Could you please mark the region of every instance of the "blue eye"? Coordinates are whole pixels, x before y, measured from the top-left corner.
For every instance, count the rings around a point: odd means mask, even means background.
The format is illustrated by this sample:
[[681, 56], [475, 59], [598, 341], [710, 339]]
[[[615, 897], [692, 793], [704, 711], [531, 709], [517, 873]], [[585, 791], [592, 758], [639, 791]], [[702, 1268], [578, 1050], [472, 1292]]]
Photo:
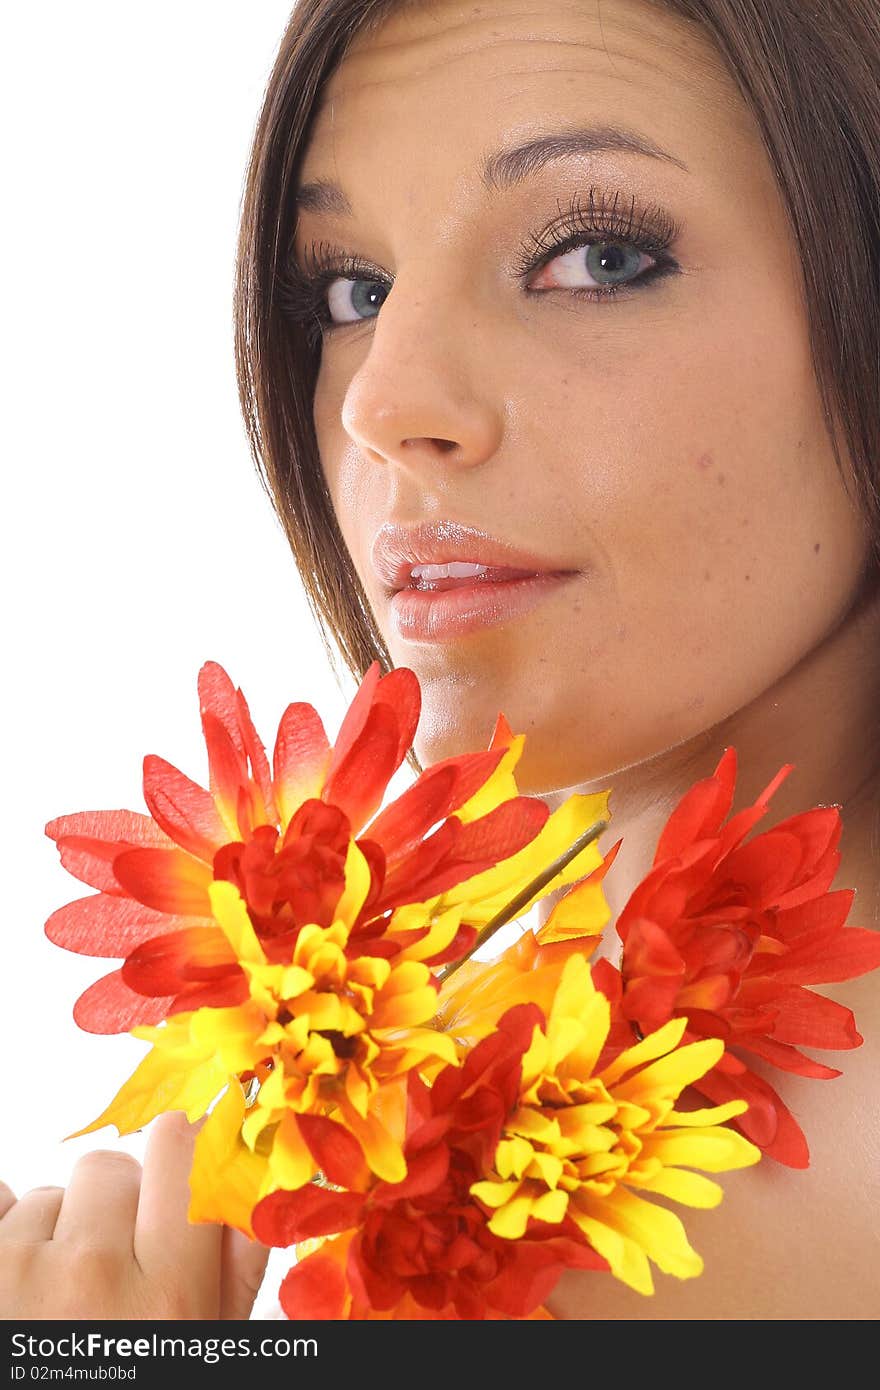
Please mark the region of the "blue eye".
[[[621, 210], [617, 194], [610, 204], [595, 198], [591, 187], [588, 209], [576, 199], [537, 235], [531, 234], [523, 245], [511, 275], [525, 283], [529, 295], [557, 292], [573, 298], [608, 302], [622, 292], [627, 296], [680, 268], [666, 250], [680, 233], [681, 227], [662, 207], [636, 214], [634, 203]], [[334, 246], [322, 243], [306, 248], [302, 268], [293, 263], [278, 278], [278, 301], [287, 319], [304, 326], [310, 348], [338, 328], [376, 318], [394, 284], [383, 270]]]
[[345, 278], [336, 278], [328, 284], [326, 292], [330, 322], [335, 325], [360, 321], [365, 318], [375, 317], [388, 292], [386, 286], [376, 280]]
[[[604, 286], [611, 290], [628, 283], [657, 262], [634, 245], [606, 241], [577, 246], [566, 252], [546, 260], [540, 270], [540, 277], [545, 284], [531, 282], [530, 289], [589, 289], [600, 290]], [[585, 275], [593, 281], [591, 286]], [[552, 277], [547, 277], [552, 268]]]

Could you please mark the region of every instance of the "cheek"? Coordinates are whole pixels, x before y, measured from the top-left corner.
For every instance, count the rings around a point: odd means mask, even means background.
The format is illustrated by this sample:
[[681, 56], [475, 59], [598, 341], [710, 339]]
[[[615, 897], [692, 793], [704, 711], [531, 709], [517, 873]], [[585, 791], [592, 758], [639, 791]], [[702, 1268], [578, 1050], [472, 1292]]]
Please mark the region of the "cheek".
[[[786, 359], [755, 351], [749, 356], [704, 339], [700, 370], [682, 371], [673, 388], [646, 400], [636, 413], [641, 429], [629, 440], [634, 469], [621, 468], [616, 518], [631, 540], [639, 540], [638, 555], [630, 543], [628, 572], [631, 583], [643, 590], [661, 567], [668, 579], [665, 588], [684, 582], [721, 603], [754, 603], [772, 593], [783, 606], [802, 602], [802, 586], [814, 579], [822, 542], [839, 552], [841, 542], [853, 549], [854, 516], [826, 436], [810, 365], [797, 350]], [[848, 587], [852, 569], [841, 555], [841, 593]]]
[[323, 371], [319, 375], [313, 403], [313, 420], [321, 465], [339, 526], [359, 572], [363, 575], [365, 558], [360, 553], [371, 517], [371, 493], [368, 470], [342, 424], [342, 410], [345, 388], [338, 373]]
[[[552, 514], [534, 497], [536, 521], [579, 543], [589, 577], [566, 626], [564, 650], [548, 639], [523, 672], [523, 697], [513, 713], [534, 710], [534, 689], [540, 683], [542, 726], [530, 729], [530, 761], [538, 785], [560, 773], [554, 748], [567, 739], [583, 762], [562, 772], [568, 779], [599, 777], [693, 737], [752, 702], [781, 678], [832, 630], [854, 598], [866, 552], [865, 532], [844, 488], [825, 429], [804, 326], [793, 303], [778, 296], [772, 311], [755, 289], [750, 297], [729, 291], [714, 304], [678, 317], [645, 315], [635, 332], [616, 327], [591, 334], [589, 354], [572, 335], [541, 364], [530, 364], [553, 389], [544, 394], [540, 411], [524, 382], [513, 413], [524, 433], [513, 454], [541, 458], [543, 497], [553, 499]], [[589, 752], [583, 751], [583, 709], [591, 710]]]
[[635, 721], [653, 718], [660, 739], [687, 737], [689, 720], [716, 721], [753, 699], [820, 641], [842, 616], [855, 591], [865, 552], [864, 530], [847, 496], [828, 442], [801, 316], [785, 302], [759, 316], [760, 297], [712, 307], [702, 318], [659, 334], [663, 355], [652, 349], [648, 334], [628, 366], [625, 407], [606, 405], [591, 413], [591, 436], [603, 443], [590, 465], [590, 513], [605, 553], [603, 606], [620, 638], [605, 653], [603, 675], [615, 693], [616, 712]]

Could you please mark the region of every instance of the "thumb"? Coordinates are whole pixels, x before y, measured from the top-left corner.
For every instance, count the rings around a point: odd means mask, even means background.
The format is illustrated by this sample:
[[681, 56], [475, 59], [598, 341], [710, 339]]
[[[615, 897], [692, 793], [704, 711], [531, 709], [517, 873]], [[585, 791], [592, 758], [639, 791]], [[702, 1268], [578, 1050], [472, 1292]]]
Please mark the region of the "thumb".
[[250, 1317], [253, 1305], [261, 1286], [270, 1252], [269, 1248], [235, 1228], [223, 1227], [221, 1278], [220, 1315], [221, 1320], [246, 1320]]

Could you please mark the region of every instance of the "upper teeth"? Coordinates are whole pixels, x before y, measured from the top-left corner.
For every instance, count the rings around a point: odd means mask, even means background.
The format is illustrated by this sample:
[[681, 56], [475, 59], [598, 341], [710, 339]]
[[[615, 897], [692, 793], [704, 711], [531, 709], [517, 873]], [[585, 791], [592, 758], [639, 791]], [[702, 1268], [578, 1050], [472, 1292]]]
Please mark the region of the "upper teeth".
[[445, 564], [422, 564], [413, 566], [411, 573], [413, 578], [439, 579], [451, 577], [468, 577], [487, 572], [488, 566], [466, 562], [450, 562]]

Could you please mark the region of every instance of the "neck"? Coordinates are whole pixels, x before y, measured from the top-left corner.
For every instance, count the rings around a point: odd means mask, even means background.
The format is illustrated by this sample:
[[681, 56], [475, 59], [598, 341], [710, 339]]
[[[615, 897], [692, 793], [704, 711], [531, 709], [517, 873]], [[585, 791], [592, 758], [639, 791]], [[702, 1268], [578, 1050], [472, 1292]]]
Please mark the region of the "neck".
[[[622, 769], [603, 782], [590, 782], [543, 795], [552, 810], [574, 791], [593, 792], [610, 787], [611, 825], [599, 845], [604, 851], [621, 839], [619, 854], [605, 882], [606, 896], [615, 918], [651, 866], [658, 837], [675, 804], [694, 782], [712, 774], [724, 749], [733, 745], [737, 754], [737, 783], [731, 815], [754, 800], [784, 764], [794, 764], [753, 835], [797, 813], [819, 805], [839, 805], [843, 823], [840, 866], [834, 887], [855, 887], [856, 897], [850, 919], [854, 925], [880, 926], [880, 665], [880, 590], [859, 600], [839, 626], [778, 683], [718, 725], [648, 761]], [[538, 924], [543, 923], [561, 892], [543, 898], [537, 909]]]

